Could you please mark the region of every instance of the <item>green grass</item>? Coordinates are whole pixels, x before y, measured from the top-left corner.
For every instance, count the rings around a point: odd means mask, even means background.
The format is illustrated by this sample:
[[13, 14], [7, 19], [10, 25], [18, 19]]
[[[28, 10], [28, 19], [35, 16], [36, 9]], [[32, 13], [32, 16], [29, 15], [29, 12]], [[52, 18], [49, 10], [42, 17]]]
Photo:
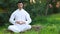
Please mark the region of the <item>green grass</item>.
[[41, 34], [59, 34], [60, 28], [58, 25], [51, 24], [53, 25], [48, 26], [50, 25], [46, 26], [44, 26], [46, 27], [41, 30]]
[[60, 14], [58, 13], [59, 14], [54, 14], [46, 16], [36, 16], [33, 22], [34, 25], [34, 23], [37, 24], [44, 24], [42, 25], [49, 24], [60, 24]]
[[[39, 32], [39, 34], [60, 34], [60, 25], [58, 24], [54, 25], [54, 24], [50, 25], [42, 25], [43, 27]], [[33, 29], [32, 29], [28, 31], [26, 31], [22, 34], [38, 34], [38, 32]], [[0, 34], [12, 34], [9, 32], [5, 32], [6, 28], [2, 28], [0, 31]], [[13, 33], [16, 34], [20, 34], [18, 33]]]
[[[26, 31], [22, 34], [36, 34], [38, 33], [34, 30], [29, 30], [31, 31]], [[2, 28], [4, 29], [0, 30], [0, 34], [11, 34], [11, 32], [6, 32], [6, 28]], [[19, 33], [13, 33], [16, 34], [21, 34]]]
[[[60, 34], [60, 14], [52, 14], [54, 15], [44, 16], [36, 16], [36, 18], [34, 20], [36, 21], [32, 22], [36, 24], [34, 25], [38, 25], [38, 24], [42, 26], [43, 28], [38, 31], [40, 32], [38, 32], [33, 29], [32, 29], [28, 31], [24, 31], [26, 32], [22, 34], [39, 34], [37, 33], [42, 34]], [[8, 28], [4, 27], [1, 27], [0, 30], [0, 34], [12, 34], [9, 32], [6, 33], [5, 30]], [[13, 33], [16, 34], [21, 34], [19, 33]]]

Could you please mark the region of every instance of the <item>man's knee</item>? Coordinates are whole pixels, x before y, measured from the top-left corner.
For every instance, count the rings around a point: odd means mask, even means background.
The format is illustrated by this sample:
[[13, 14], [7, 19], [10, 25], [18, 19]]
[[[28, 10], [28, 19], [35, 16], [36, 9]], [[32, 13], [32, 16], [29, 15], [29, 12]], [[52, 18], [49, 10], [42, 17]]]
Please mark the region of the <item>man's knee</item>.
[[9, 30], [13, 27], [11, 26], [9, 26], [8, 29]]
[[19, 30], [16, 28], [16, 30], [14, 26], [10, 26], [9, 25], [8, 30], [10, 30], [17, 33], [21, 31]]
[[28, 25], [28, 29], [31, 29], [32, 28], [31, 25]]

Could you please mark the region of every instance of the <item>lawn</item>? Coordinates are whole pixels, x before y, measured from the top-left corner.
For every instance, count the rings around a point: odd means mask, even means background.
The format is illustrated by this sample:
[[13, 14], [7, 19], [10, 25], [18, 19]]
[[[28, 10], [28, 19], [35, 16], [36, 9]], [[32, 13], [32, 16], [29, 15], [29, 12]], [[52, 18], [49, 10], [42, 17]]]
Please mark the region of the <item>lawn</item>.
[[[39, 29], [39, 31], [36, 31], [33, 29], [24, 32], [23, 34], [60, 34], [60, 14], [54, 14], [46, 17], [45, 15], [44, 17], [41, 17], [41, 16], [35, 19], [40, 20], [40, 21], [36, 21], [36, 24], [35, 25], [41, 25], [42, 26], [42, 29]], [[10, 32], [7, 32], [5, 31], [7, 29], [7, 27], [2, 27], [0, 28], [0, 34], [11, 34]], [[14, 33], [14, 34], [20, 34], [20, 33]], [[41, 18], [40, 17], [41, 17]], [[40, 19], [39, 18], [40, 18]]]

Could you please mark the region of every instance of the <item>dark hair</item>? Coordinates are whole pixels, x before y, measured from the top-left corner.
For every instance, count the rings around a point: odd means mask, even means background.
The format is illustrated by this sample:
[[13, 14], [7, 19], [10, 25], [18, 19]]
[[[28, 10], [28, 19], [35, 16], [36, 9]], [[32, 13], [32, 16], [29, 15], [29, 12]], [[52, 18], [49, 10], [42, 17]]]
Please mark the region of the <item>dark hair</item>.
[[23, 1], [21, 0], [19, 0], [17, 4], [19, 3], [23, 3]]

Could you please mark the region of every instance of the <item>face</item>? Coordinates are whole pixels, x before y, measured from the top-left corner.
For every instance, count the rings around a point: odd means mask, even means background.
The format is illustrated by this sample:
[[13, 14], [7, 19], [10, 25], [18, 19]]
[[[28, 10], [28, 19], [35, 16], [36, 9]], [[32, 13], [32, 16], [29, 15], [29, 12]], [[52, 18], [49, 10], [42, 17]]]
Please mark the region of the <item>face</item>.
[[18, 8], [23, 8], [23, 3], [18, 3]]

